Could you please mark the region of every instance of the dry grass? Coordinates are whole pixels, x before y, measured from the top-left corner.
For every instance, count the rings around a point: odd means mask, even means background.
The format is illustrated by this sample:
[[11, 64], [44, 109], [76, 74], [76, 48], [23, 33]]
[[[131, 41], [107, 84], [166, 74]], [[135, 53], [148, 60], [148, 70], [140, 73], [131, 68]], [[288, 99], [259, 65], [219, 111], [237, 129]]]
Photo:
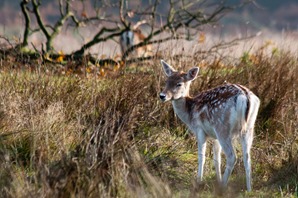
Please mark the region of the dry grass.
[[[186, 127], [175, 117], [170, 104], [160, 104], [157, 96], [164, 82], [159, 60], [154, 60], [145, 64], [142, 68], [124, 71], [119, 77], [99, 79], [59, 75], [37, 71], [3, 70], [0, 74], [0, 154], [1, 171], [0, 188], [3, 197], [174, 197], [191, 197], [200, 194], [205, 197], [213, 197], [216, 190], [214, 174], [211, 161], [211, 150], [208, 151], [205, 176], [206, 184], [198, 191], [194, 183], [197, 168], [196, 145], [194, 137], [187, 133]], [[252, 54], [244, 53], [242, 58], [229, 63], [216, 59], [204, 63], [199, 80], [197, 79], [191, 89], [197, 91], [213, 87], [226, 81], [245, 85], [253, 90], [261, 99], [262, 103], [256, 126], [254, 146], [252, 150], [254, 193], [244, 193], [245, 185], [243, 168], [240, 154], [227, 195], [240, 197], [295, 196], [298, 180], [297, 158], [298, 142], [297, 120], [298, 114], [297, 90], [298, 68], [297, 58], [294, 54], [280, 51], [268, 55], [259, 50]], [[185, 69], [202, 63], [203, 59], [180, 58], [174, 60], [164, 57], [173, 64]]]

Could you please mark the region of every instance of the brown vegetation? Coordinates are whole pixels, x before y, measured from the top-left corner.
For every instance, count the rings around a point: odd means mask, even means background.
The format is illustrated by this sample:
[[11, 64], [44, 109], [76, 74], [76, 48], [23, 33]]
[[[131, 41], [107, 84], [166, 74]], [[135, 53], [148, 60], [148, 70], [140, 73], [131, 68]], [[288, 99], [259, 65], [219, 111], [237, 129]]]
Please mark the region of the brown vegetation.
[[[77, 75], [70, 72], [66, 74], [57, 70], [60, 66], [37, 59], [34, 64], [16, 51], [15, 57], [1, 52], [0, 91], [0, 159], [1, 167], [0, 192], [5, 197], [141, 197], [177, 197], [194, 196], [199, 193], [210, 197], [217, 188], [212, 184], [215, 179], [211, 159], [206, 165], [206, 184], [199, 191], [193, 183], [195, 179], [197, 164], [196, 143], [194, 138], [174, 115], [170, 105], [161, 104], [157, 98], [163, 81], [159, 59], [144, 63], [136, 69], [125, 68], [115, 71], [116, 75], [104, 78], [93, 75]], [[254, 193], [244, 194], [245, 180], [238, 181], [232, 178], [228, 195], [265, 196], [295, 195], [297, 188], [298, 133], [297, 128], [298, 119], [297, 82], [298, 76], [297, 56], [280, 50], [266, 56], [261, 50], [253, 54], [244, 53], [240, 60], [234, 60], [235, 67], [227, 66], [217, 60], [206, 62], [198, 80], [194, 83], [192, 90], [204, 90], [225, 82], [240, 83], [254, 91], [261, 98], [261, 106], [256, 125], [255, 138], [252, 150], [253, 185]], [[162, 57], [174, 65], [181, 65], [185, 70], [203, 61], [190, 58], [180, 58], [170, 61], [172, 57]], [[240, 153], [233, 175], [240, 175], [245, 176]], [[208, 151], [207, 159], [211, 157], [211, 151]], [[89, 63], [80, 63], [87, 68]]]

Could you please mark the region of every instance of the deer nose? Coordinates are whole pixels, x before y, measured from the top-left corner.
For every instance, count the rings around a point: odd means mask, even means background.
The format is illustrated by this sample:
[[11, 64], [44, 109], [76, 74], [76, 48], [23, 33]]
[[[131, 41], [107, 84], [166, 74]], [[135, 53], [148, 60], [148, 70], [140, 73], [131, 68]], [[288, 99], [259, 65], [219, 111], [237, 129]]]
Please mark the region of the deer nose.
[[165, 101], [166, 97], [167, 96], [163, 93], [159, 93], [161, 94], [159, 95], [161, 100], [164, 101]]

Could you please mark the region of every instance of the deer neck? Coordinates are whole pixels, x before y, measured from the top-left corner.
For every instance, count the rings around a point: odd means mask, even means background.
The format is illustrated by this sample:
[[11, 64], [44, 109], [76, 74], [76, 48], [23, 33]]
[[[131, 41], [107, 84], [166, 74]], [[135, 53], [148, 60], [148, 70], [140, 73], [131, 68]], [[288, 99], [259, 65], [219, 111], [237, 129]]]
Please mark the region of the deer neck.
[[185, 97], [175, 100], [172, 101], [172, 106], [173, 104], [174, 111], [183, 122], [189, 126], [191, 121], [191, 110], [194, 103], [193, 98], [186, 96], [188, 97]]

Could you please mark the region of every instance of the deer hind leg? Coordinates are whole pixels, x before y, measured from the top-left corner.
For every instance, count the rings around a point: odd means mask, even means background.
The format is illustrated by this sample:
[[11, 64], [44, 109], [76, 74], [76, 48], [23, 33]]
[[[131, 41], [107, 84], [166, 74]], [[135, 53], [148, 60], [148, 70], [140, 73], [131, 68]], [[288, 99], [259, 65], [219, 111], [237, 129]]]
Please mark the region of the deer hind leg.
[[224, 153], [226, 157], [226, 166], [222, 181], [222, 187], [225, 188], [227, 187], [228, 180], [234, 168], [236, 161], [236, 155], [233, 147], [231, 138], [227, 137], [226, 139], [219, 139], [220, 144]]
[[257, 116], [258, 111], [260, 104], [260, 103], [259, 99], [255, 96], [251, 96], [251, 100], [250, 101], [251, 105], [250, 109], [251, 109], [249, 114], [247, 123], [246, 130], [244, 128], [244, 130], [241, 136], [241, 141], [243, 154], [243, 158], [246, 174], [246, 181], [247, 191], [251, 191], [252, 190], [251, 185], [251, 161], [250, 152], [253, 140], [254, 131], [254, 127]]
[[214, 140], [213, 145], [213, 159], [216, 172], [217, 178], [218, 183], [220, 184], [222, 182], [221, 171], [221, 147], [218, 141], [219, 140]]
[[198, 152], [198, 174], [197, 181], [198, 183], [202, 183], [203, 177], [203, 173], [205, 161], [206, 145], [206, 139], [205, 135], [203, 131], [198, 131], [196, 135], [197, 136]]
[[250, 150], [252, 145], [253, 137], [253, 129], [250, 129], [246, 132], [248, 133], [243, 134], [241, 138], [241, 141], [243, 153], [243, 160], [245, 168], [246, 176], [246, 181], [247, 191], [251, 192], [251, 165]]

